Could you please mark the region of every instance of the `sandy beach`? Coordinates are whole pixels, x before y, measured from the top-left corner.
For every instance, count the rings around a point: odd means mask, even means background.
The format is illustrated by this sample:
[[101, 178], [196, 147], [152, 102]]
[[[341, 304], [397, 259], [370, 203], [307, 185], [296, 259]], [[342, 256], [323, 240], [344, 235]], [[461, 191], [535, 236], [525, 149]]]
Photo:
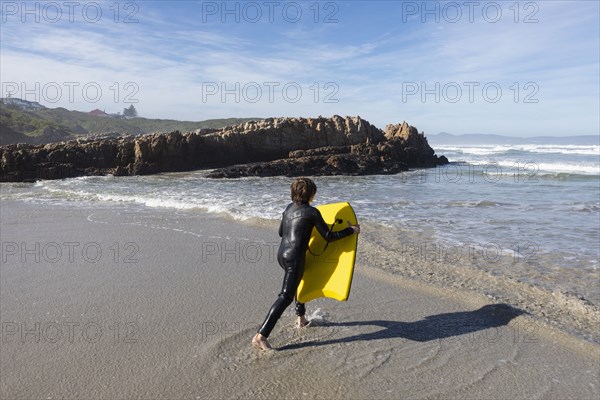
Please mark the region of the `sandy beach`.
[[[393, 273], [394, 256], [359, 238], [359, 256], [349, 302], [320, 299], [306, 305], [314, 326], [298, 331], [293, 328], [294, 312], [287, 310], [270, 337], [277, 351], [259, 353], [249, 342], [280, 289], [283, 273], [274, 260], [279, 238], [274, 223], [241, 222], [214, 214], [160, 210], [146, 208], [135, 211], [122, 207], [75, 208], [63, 206], [39, 206], [3, 200], [1, 208], [2, 262], [0, 272], [0, 312], [2, 332], [0, 355], [0, 395], [1, 399], [116, 398], [157, 399], [268, 398], [313, 399], [438, 399], [594, 399], [600, 397], [600, 345], [542, 321], [521, 308], [512, 307], [496, 299], [454, 287], [443, 288]], [[408, 268], [398, 253], [397, 269]], [[365, 237], [373, 227], [363, 226]]]

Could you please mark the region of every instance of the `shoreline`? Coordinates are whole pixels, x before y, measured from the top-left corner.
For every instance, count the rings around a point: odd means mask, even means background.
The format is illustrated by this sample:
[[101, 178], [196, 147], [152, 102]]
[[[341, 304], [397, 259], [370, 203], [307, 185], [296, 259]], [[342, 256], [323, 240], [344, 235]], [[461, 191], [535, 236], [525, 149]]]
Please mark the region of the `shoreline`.
[[[471, 245], [443, 247], [444, 240], [438, 239], [433, 231], [418, 232], [413, 229], [399, 229], [381, 223], [363, 222], [357, 261], [369, 265], [392, 276], [399, 277], [441, 289], [505, 303], [523, 310], [543, 323], [595, 344], [600, 344], [600, 307], [579, 295], [553, 290], [508, 276], [499, 275], [494, 272], [494, 265], [508, 265], [516, 269], [520, 264], [506, 254], [491, 263], [481, 252], [475, 252]], [[136, 213], [147, 217], [154, 214], [172, 216], [177, 214], [181, 218], [199, 213], [212, 221], [219, 221], [223, 224], [238, 224], [277, 232], [278, 221], [257, 217], [240, 218], [225, 212], [212, 212], [192, 209], [174, 210], [135, 204]], [[118, 204], [103, 204], [100, 210], [116, 209], [126, 214], [130, 211], [130, 203]], [[270, 252], [273, 260], [280, 239], [276, 237], [261, 250]], [[36, 205], [8, 199], [4, 204], [25, 205], [36, 208]], [[142, 224], [146, 228], [171, 229], [160, 226], [163, 221], [159, 219], [156, 226]], [[61, 205], [44, 205], [59, 210], [69, 206]], [[254, 240], [250, 237], [242, 240], [251, 245]], [[457, 256], [451, 250], [463, 251]], [[139, 224], [134, 219], [129, 224]], [[186, 233], [202, 237], [191, 232]], [[91, 210], [97, 205], [90, 205]]]
[[[251, 348], [250, 340], [281, 286], [281, 273], [273, 256], [279, 240], [275, 229], [199, 213], [174, 213], [169, 211], [55, 207], [41, 210], [34, 205], [2, 202], [2, 242], [25, 243], [29, 252], [22, 263], [21, 255], [9, 256], [0, 271], [0, 308], [3, 327], [0, 394], [5, 398], [73, 397], [98, 398], [196, 398], [432, 398], [596, 398], [600, 392], [600, 346], [564, 332], [499, 301], [464, 291], [444, 289], [389, 273], [373, 265], [386, 261], [359, 257], [350, 298], [346, 303], [322, 298], [308, 304], [308, 314], [317, 325], [297, 333], [293, 328], [293, 311], [288, 309], [273, 332], [272, 342], [280, 351], [263, 353]], [[368, 240], [359, 241], [360, 250], [367, 254]], [[59, 258], [52, 242], [64, 250]], [[64, 243], [72, 243], [72, 257]]]

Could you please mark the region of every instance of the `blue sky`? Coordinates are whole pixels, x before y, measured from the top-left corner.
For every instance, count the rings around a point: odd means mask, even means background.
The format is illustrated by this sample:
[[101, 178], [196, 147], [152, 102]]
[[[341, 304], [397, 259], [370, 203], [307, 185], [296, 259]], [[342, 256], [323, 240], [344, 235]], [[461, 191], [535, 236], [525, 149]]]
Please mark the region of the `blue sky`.
[[2, 1], [0, 65], [3, 98], [9, 93], [50, 106], [87, 111], [97, 108], [116, 113], [133, 103], [142, 117], [190, 120], [236, 117], [359, 115], [382, 128], [387, 124], [406, 121], [427, 133], [484, 133], [520, 136], [599, 134], [600, 41], [600, 1], [482, 1], [470, 2], [344, 1], [260, 1], [252, 2], [138, 1], [79, 2], [75, 7], [66, 2], [36, 2]]

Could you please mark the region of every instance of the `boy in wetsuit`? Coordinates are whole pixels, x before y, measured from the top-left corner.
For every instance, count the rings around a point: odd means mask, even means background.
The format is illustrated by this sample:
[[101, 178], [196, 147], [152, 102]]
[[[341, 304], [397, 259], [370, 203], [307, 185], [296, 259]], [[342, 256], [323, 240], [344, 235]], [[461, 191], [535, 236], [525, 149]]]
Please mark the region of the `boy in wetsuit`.
[[[279, 229], [279, 234], [282, 239], [278, 252], [277, 258], [280, 265], [285, 271], [282, 288], [277, 299], [270, 309], [264, 322], [252, 340], [252, 345], [262, 350], [272, 349], [267, 339], [278, 320], [284, 311], [292, 302], [295, 298], [296, 292], [304, 271], [305, 256], [313, 228], [314, 226], [321, 236], [328, 242], [338, 240], [355, 233], [360, 233], [360, 225], [350, 225], [346, 229], [336, 232], [332, 232], [324, 221], [319, 211], [309, 204], [313, 199], [317, 189], [313, 181], [308, 178], [296, 178], [291, 186], [292, 203], [288, 205], [285, 211]], [[305, 317], [305, 305], [296, 301], [297, 327], [307, 326], [308, 322]]]

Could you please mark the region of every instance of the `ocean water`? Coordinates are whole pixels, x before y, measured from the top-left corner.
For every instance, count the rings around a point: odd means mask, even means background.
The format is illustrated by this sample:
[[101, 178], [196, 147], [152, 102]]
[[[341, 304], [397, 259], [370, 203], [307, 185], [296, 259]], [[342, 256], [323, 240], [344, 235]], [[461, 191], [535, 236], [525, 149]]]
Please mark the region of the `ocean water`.
[[[447, 156], [452, 164], [434, 169], [415, 170], [399, 174], [353, 177], [315, 177], [318, 188], [315, 204], [350, 200], [360, 221], [367, 226], [384, 226], [392, 231], [425, 231], [433, 233], [434, 241], [424, 244], [427, 252], [461, 248], [465, 251], [483, 251], [491, 261], [500, 256], [509, 256], [519, 263], [519, 268], [503, 267], [492, 272], [555, 291], [572, 294], [600, 306], [600, 147], [596, 146], [521, 145], [434, 145], [437, 154]], [[289, 199], [290, 178], [283, 177], [216, 180], [206, 178], [206, 170], [135, 177], [88, 177], [32, 183], [4, 183], [0, 185], [0, 200], [15, 200], [44, 205], [60, 204], [76, 207], [80, 206], [115, 207], [135, 210], [156, 208], [175, 211], [179, 214], [200, 212], [221, 213], [239, 220], [265, 219], [278, 220]], [[414, 243], [403, 243], [400, 234], [396, 244], [398, 252], [414, 249]]]

